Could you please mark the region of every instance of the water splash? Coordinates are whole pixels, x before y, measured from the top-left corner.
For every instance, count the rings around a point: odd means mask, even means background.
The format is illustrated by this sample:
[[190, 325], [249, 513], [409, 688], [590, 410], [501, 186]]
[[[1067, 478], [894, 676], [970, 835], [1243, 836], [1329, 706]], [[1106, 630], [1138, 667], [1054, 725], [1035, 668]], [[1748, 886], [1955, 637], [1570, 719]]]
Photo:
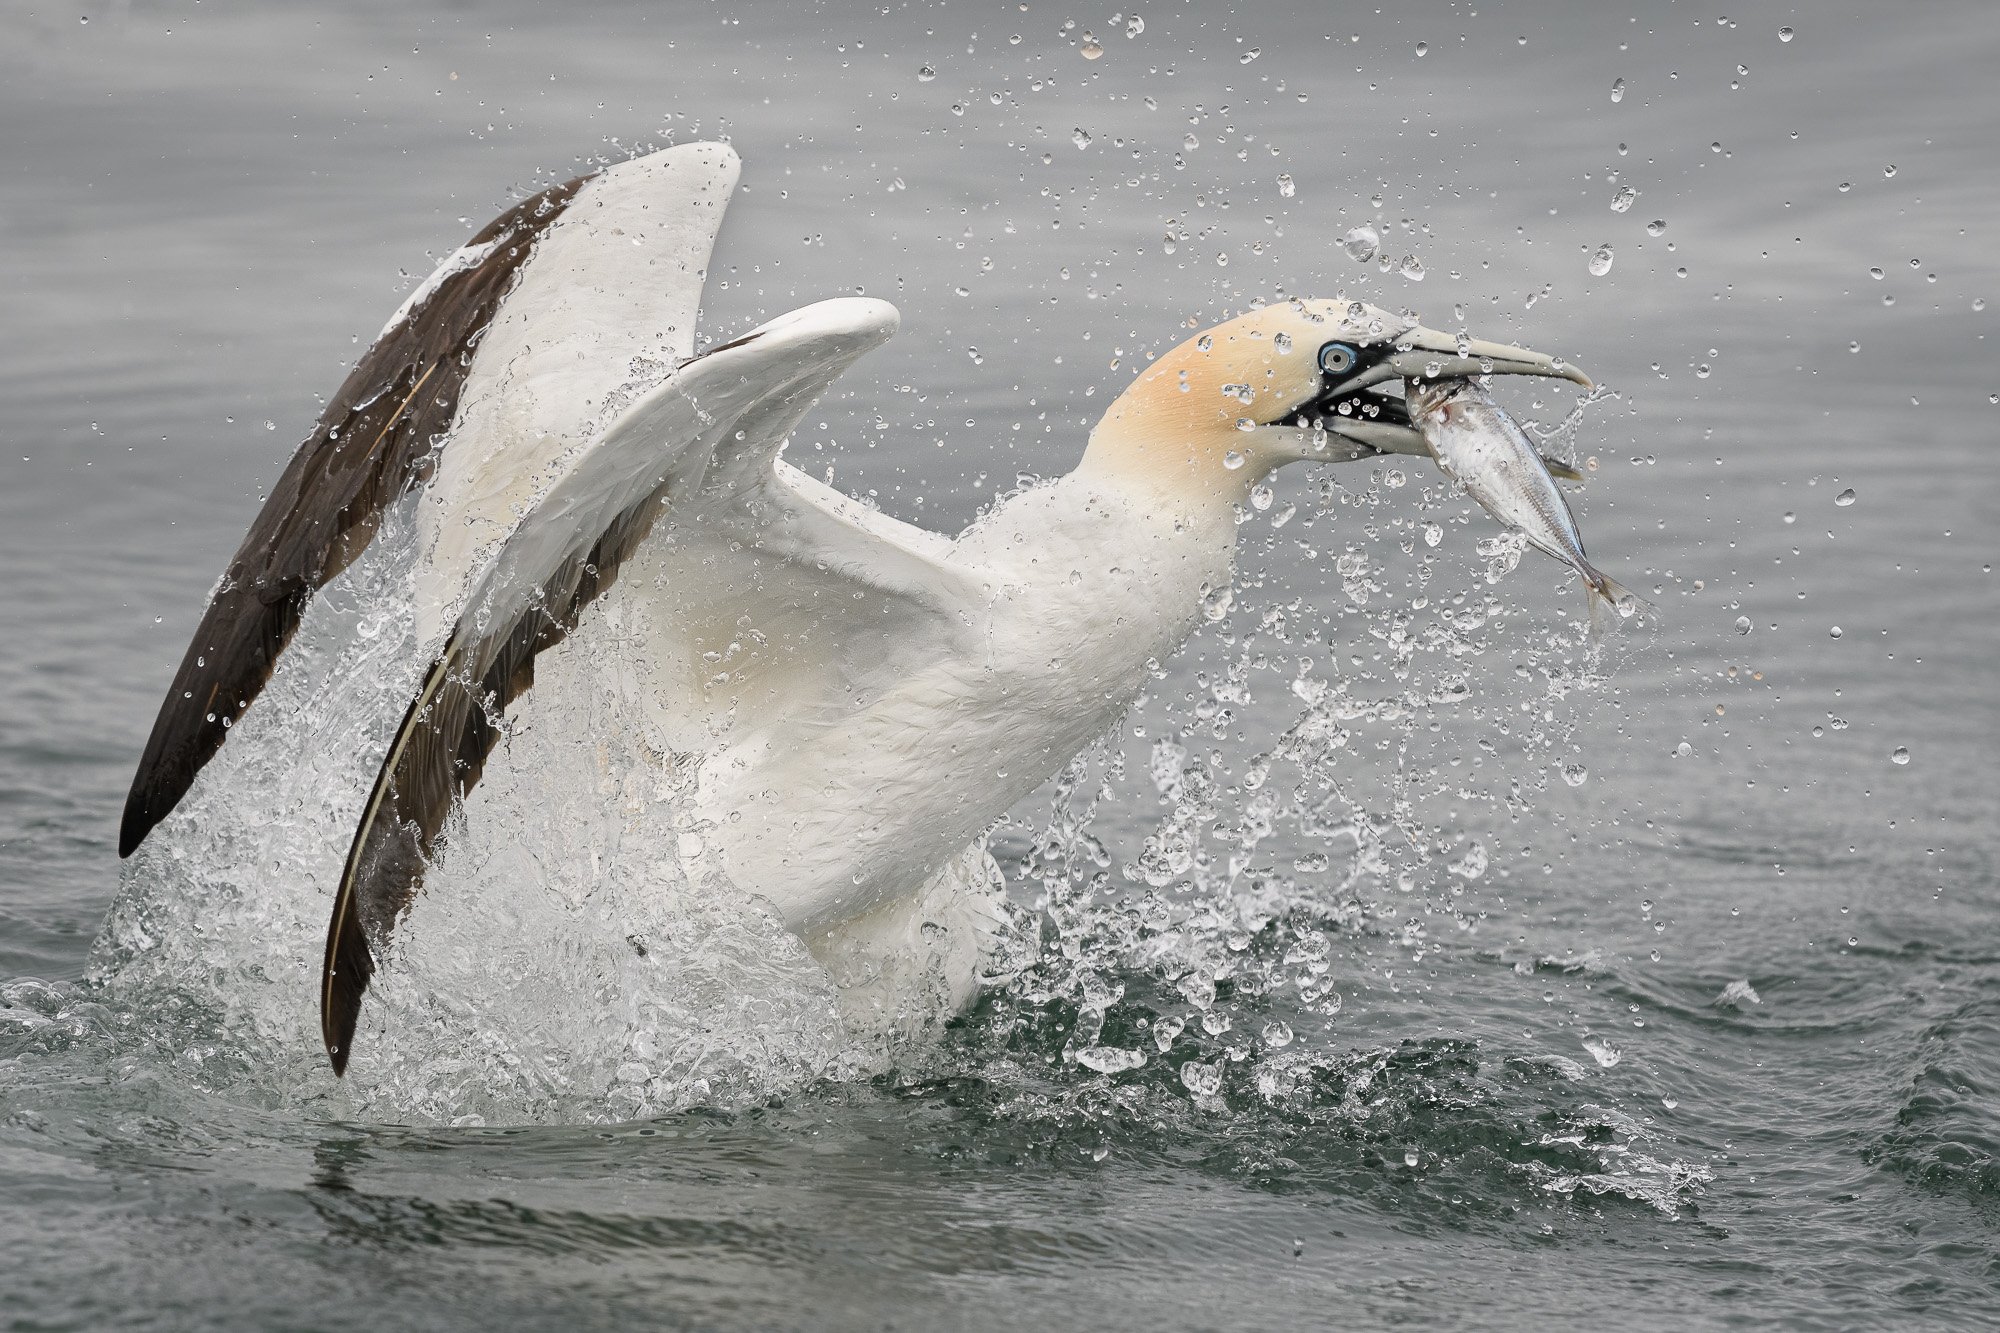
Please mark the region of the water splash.
[[[1440, 1114], [1408, 1080], [1405, 1054], [1341, 1038], [1359, 962], [1377, 949], [1410, 961], [1475, 939], [1507, 874], [1480, 822], [1520, 819], [1572, 760], [1572, 719], [1607, 682], [1578, 625], [1523, 636], [1524, 610], [1502, 595], [1512, 571], [1468, 566], [1450, 489], [1383, 466], [1358, 487], [1326, 482], [1317, 516], [1252, 500], [1244, 598], [1219, 588], [1202, 641], [1175, 671], [1192, 689], [1163, 693], [1057, 781], [1048, 824], [1029, 839], [1003, 829], [1014, 887], [1010, 926], [980, 1005], [939, 1043], [947, 1002], [914, 992], [892, 1028], [860, 1030], [841, 1018], [840, 980], [751, 902], [687, 879], [686, 769], [626, 707], [620, 655], [565, 644], [539, 664], [540, 721], [498, 750], [379, 975], [348, 1082], [323, 1072], [312, 999], [328, 897], [367, 775], [415, 673], [406, 576], [413, 536], [397, 514], [366, 558], [323, 595], [267, 694], [176, 816], [138, 856], [98, 948], [88, 991], [15, 1004], [51, 1042], [70, 1025], [102, 1041], [144, 1027], [143, 1045], [200, 1088], [337, 1117], [463, 1123], [629, 1120], [698, 1107], [744, 1107], [796, 1089], [897, 1068], [918, 1079], [952, 1068], [986, 1080], [1020, 1124], [1139, 1099], [1159, 1125], [1193, 1114], [1237, 1120], [1252, 1136], [1299, 1124], [1373, 1123], [1399, 1144], [1415, 1141], [1408, 1116]], [[1291, 537], [1326, 546], [1333, 525], [1354, 533], [1323, 565], [1342, 595], [1300, 602], [1261, 588], [1255, 546], [1283, 520]], [[1621, 1164], [1590, 1152], [1506, 1163], [1534, 1191], [1620, 1179]], [[1393, 1114], [1364, 1092], [1400, 1078], [1411, 1091]], [[1156, 797], [1161, 817], [1139, 827], [1110, 813]], [[1326, 662], [1325, 644], [1352, 645], [1352, 661]], [[1548, 436], [1574, 430], [1591, 398]]]
[[[604, 652], [596, 635], [582, 631], [539, 659], [534, 725], [517, 728], [494, 754], [472, 802], [448, 824], [438, 860], [376, 974], [349, 1078], [337, 1083], [324, 1068], [317, 1028], [318, 967], [332, 892], [373, 764], [403, 707], [424, 653], [413, 637], [409, 580], [416, 542], [407, 505], [394, 513], [364, 559], [319, 595], [267, 691], [174, 814], [135, 855], [92, 955], [90, 986], [116, 1012], [146, 1015], [147, 1041], [209, 1088], [362, 1118], [466, 1123], [625, 1119], [690, 1105], [741, 1106], [808, 1081], [879, 1070], [897, 1044], [948, 1012], [918, 996], [900, 1019], [866, 1030], [843, 1016], [837, 979], [753, 899], [689, 881], [682, 853], [699, 831], [686, 798], [691, 769], [657, 739], [638, 704], [628, 653]], [[615, 588], [592, 613], [615, 620], [622, 604]]]

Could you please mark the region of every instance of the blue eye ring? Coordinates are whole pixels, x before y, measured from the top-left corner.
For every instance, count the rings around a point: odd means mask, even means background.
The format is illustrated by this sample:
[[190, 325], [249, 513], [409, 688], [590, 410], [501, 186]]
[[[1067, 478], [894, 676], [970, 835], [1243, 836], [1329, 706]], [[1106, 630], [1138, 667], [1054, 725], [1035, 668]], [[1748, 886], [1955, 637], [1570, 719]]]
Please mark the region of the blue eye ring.
[[1352, 373], [1361, 360], [1359, 349], [1348, 343], [1337, 341], [1332, 341], [1323, 345], [1318, 351], [1318, 365], [1323, 372], [1330, 375], [1341, 376]]

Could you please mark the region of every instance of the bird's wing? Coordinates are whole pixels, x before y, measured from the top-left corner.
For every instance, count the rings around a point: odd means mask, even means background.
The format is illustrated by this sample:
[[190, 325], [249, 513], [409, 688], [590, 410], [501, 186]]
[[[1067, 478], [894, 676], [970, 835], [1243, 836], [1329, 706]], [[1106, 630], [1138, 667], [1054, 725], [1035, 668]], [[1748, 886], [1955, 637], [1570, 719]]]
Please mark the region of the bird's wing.
[[[542, 191], [494, 219], [416, 290], [356, 366], [284, 471], [211, 597], [152, 729], [126, 802], [118, 844], [127, 856], [175, 806], [265, 685], [314, 593], [366, 549], [387, 506], [427, 481], [451, 495], [454, 516], [469, 522], [487, 505], [506, 503], [464, 485], [465, 471], [493, 470], [495, 452], [552, 451], [589, 426], [590, 414], [611, 412], [631, 383], [657, 380], [689, 355], [706, 264], [740, 163], [724, 145], [696, 144], [629, 161]], [[533, 473], [540, 461], [530, 457], [518, 471]]]
[[596, 442], [568, 457], [560, 474], [500, 544], [471, 591], [385, 755], [352, 842], [329, 924], [322, 987], [322, 1032], [336, 1072], [344, 1070], [375, 954], [421, 884], [431, 851], [451, 808], [474, 784], [503, 729], [505, 707], [533, 684], [535, 657], [570, 633], [583, 609], [604, 591], [657, 524], [727, 533], [726, 544], [754, 544], [777, 560], [803, 564], [906, 606], [934, 605], [937, 620], [965, 593], [929, 551], [812, 499], [777, 476], [777, 452], [801, 416], [844, 368], [895, 331], [897, 313], [884, 302], [845, 298], [798, 310], [693, 360], [626, 410]]

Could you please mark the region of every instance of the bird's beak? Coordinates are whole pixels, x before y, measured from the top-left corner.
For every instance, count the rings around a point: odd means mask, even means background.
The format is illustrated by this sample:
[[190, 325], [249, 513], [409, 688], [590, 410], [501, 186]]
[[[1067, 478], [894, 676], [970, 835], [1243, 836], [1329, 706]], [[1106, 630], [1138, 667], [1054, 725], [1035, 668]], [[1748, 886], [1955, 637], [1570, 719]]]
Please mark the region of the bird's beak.
[[1510, 345], [1454, 336], [1418, 324], [1394, 339], [1395, 351], [1355, 374], [1332, 385], [1291, 419], [1295, 424], [1321, 426], [1373, 451], [1424, 455], [1429, 451], [1420, 432], [1415, 429], [1400, 398], [1368, 390], [1390, 380], [1466, 378], [1499, 374], [1530, 375], [1564, 379], [1589, 389], [1595, 386], [1588, 376], [1557, 359]]
[[1460, 378], [1496, 374], [1519, 374], [1567, 379], [1588, 389], [1594, 387], [1592, 380], [1578, 370], [1548, 356], [1509, 345], [1473, 339], [1463, 339], [1418, 324], [1395, 339], [1395, 352], [1331, 388], [1336, 399], [1392, 378]]

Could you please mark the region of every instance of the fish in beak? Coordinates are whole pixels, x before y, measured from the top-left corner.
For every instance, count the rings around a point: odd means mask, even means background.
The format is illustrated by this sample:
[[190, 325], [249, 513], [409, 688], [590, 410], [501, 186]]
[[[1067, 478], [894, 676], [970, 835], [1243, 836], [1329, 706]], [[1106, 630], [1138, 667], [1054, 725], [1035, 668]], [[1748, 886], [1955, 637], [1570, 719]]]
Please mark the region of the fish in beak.
[[1596, 387], [1587, 375], [1558, 359], [1510, 345], [1455, 336], [1417, 324], [1382, 342], [1364, 345], [1332, 341], [1320, 349], [1321, 393], [1287, 420], [1287, 424], [1325, 429], [1376, 452], [1428, 456], [1430, 451], [1421, 432], [1413, 425], [1404, 398], [1376, 388], [1389, 382], [1470, 378], [1506, 374], [1565, 379], [1587, 389]]

